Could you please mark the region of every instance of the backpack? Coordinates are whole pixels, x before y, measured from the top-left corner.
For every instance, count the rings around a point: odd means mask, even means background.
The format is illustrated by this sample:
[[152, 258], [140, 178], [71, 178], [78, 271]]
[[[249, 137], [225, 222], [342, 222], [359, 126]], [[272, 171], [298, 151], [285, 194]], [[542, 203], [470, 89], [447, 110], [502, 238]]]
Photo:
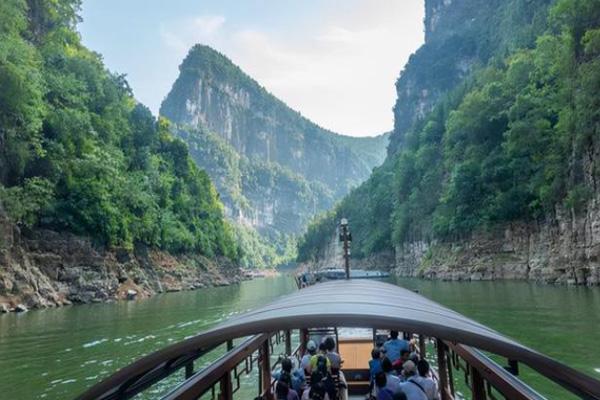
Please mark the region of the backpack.
[[325, 376], [328, 374], [327, 367], [327, 358], [323, 355], [319, 355], [317, 359], [316, 368], [317, 372], [318, 371]]

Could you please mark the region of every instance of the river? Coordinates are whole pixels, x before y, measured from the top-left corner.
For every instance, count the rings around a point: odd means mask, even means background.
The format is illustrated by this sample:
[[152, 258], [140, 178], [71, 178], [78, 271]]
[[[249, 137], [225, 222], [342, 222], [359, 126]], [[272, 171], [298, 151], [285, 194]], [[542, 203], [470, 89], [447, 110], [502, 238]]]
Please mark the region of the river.
[[[75, 306], [16, 314], [0, 315], [0, 399], [70, 399], [98, 380], [143, 355], [194, 334], [236, 314], [261, 305], [296, 289], [292, 279], [285, 277], [252, 280], [233, 286], [159, 295], [147, 300]], [[461, 283], [407, 279], [393, 279], [395, 283], [419, 291], [424, 295], [589, 374], [600, 379], [600, 289], [594, 288], [545, 286], [522, 282], [481, 282]], [[528, 382], [551, 398], [568, 398], [562, 390], [524, 370], [523, 375]], [[240, 392], [239, 398], [248, 399], [254, 394], [255, 386], [246, 385]]]

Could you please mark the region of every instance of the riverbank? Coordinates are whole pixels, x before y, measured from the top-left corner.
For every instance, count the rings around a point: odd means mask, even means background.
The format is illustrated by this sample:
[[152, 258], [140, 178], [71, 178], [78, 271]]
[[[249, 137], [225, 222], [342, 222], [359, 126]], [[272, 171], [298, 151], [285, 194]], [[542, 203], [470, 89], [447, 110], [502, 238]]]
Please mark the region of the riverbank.
[[95, 246], [89, 239], [69, 234], [45, 230], [36, 230], [25, 233], [5, 219], [0, 224], [0, 312], [20, 311], [39, 308], [55, 307], [79, 303], [95, 303], [131, 299], [147, 298], [157, 293], [190, 290], [214, 286], [223, 286], [238, 282], [243, 279], [238, 267], [225, 258], [210, 259], [197, 254], [174, 255], [138, 245], [134, 250], [120, 249], [111, 249]]

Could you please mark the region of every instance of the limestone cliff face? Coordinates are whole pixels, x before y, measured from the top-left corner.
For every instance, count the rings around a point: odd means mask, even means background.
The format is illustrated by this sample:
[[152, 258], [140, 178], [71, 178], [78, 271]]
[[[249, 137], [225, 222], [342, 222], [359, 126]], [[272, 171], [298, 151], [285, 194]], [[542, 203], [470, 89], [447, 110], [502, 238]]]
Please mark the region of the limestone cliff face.
[[503, 229], [473, 235], [469, 240], [451, 243], [411, 243], [396, 249], [396, 272], [402, 276], [416, 276], [434, 279], [463, 280], [521, 279], [549, 283], [588, 285], [600, 285], [600, 196], [591, 202], [585, 215], [574, 217], [568, 214], [559, 215], [555, 220], [540, 224], [510, 224]]
[[299, 234], [313, 214], [330, 208], [340, 198], [368, 177], [373, 167], [379, 165], [385, 157], [388, 135], [371, 138], [351, 138], [328, 131], [311, 122], [270, 94], [225, 57], [209, 47], [197, 45], [190, 52], [180, 67], [180, 75], [162, 105], [159, 112], [177, 125], [177, 135], [187, 142], [198, 165], [205, 168], [216, 184], [230, 217], [238, 222], [251, 226], [270, 237], [280, 234]]

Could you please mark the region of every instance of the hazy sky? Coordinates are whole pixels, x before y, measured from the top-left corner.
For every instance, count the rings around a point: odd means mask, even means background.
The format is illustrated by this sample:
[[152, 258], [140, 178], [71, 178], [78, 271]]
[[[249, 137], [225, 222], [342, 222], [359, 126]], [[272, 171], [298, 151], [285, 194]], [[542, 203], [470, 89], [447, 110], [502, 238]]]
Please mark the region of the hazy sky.
[[84, 0], [80, 30], [85, 44], [102, 55], [110, 70], [126, 74], [137, 98], [152, 109], [155, 114], [178, 74], [178, 67], [190, 47], [196, 43], [208, 44], [223, 53], [276, 96], [318, 124], [339, 133], [360, 136], [377, 134], [391, 129], [393, 125], [392, 109], [396, 97], [394, 84], [409, 56], [423, 42], [423, 0]]

